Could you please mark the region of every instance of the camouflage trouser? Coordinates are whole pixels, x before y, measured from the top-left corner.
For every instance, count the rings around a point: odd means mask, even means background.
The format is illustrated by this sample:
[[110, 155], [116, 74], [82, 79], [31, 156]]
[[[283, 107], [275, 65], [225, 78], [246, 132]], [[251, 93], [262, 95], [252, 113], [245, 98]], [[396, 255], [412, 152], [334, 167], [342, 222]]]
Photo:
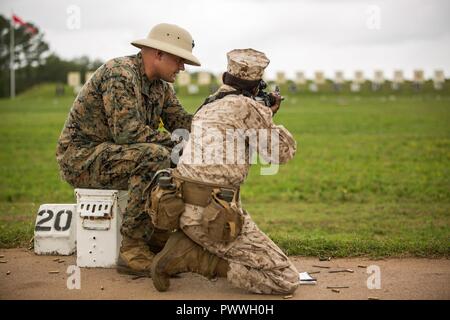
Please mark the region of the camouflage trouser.
[[60, 162], [60, 169], [65, 180], [75, 187], [80, 188], [114, 189], [129, 190], [129, 199], [123, 219], [121, 230], [122, 234], [134, 239], [144, 239], [154, 250], [161, 249], [169, 237], [168, 233], [154, 229], [149, 217], [144, 211], [143, 191], [150, 181], [155, 171], [170, 167], [170, 149], [157, 144], [147, 143], [141, 143], [126, 145], [119, 145], [111, 143], [103, 143], [93, 148], [82, 148], [73, 146], [69, 147]]
[[186, 204], [186, 209], [180, 218], [180, 225], [185, 234], [198, 244], [212, 253], [228, 261], [230, 268], [227, 274], [227, 279], [232, 285], [255, 293], [270, 294], [285, 294], [294, 292], [299, 284], [299, 277], [298, 272], [295, 267], [288, 258], [274, 242], [258, 228], [246, 211], [242, 210], [244, 218], [244, 222], [241, 233], [234, 241], [227, 244], [214, 242], [209, 239], [203, 230], [202, 223], [202, 219], [203, 207]]

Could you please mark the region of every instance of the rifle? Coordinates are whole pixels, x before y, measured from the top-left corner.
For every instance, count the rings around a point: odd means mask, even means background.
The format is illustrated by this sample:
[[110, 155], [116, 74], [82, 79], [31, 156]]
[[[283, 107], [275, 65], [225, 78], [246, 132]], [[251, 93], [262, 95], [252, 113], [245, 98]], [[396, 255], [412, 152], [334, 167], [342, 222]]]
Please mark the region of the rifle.
[[[270, 107], [274, 105], [276, 101], [275, 97], [272, 95], [264, 91], [267, 87], [267, 85], [265, 81], [261, 80], [258, 87], [258, 92], [256, 96], [255, 95], [255, 100], [263, 104], [268, 107]], [[280, 95], [280, 91], [279, 86], [276, 86], [275, 91], [276, 94]], [[284, 97], [282, 97], [281, 100], [284, 100]]]

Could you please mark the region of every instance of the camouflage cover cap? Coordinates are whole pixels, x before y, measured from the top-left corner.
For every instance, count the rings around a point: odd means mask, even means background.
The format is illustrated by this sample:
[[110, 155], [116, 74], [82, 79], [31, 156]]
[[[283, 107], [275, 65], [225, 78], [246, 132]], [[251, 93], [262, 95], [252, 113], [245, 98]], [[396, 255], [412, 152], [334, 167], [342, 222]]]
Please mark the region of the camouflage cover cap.
[[236, 49], [231, 51], [227, 53], [228, 63], [227, 72], [241, 79], [248, 80], [261, 80], [265, 69], [270, 61], [265, 54], [256, 50], [250, 48], [248, 49]]
[[194, 46], [194, 42], [189, 32], [182, 28], [176, 25], [164, 23], [154, 26], [146, 38], [133, 41], [130, 43], [138, 48], [149, 47], [161, 50], [175, 55], [184, 59], [186, 64], [198, 66], [201, 65], [198, 59], [191, 53]]

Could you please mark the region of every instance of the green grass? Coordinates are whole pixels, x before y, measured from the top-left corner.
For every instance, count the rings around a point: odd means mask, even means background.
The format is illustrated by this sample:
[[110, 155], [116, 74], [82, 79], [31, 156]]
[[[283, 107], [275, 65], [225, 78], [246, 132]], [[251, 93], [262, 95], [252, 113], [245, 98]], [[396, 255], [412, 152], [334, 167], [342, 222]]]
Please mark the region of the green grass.
[[[275, 120], [289, 129], [298, 141], [298, 153], [292, 161], [280, 167], [277, 175], [261, 176], [259, 164], [253, 167], [242, 189], [243, 203], [261, 229], [265, 232], [289, 254], [345, 256], [450, 256], [450, 95], [444, 92], [438, 95], [428, 91], [421, 94], [407, 94], [389, 95], [364, 93], [359, 95], [315, 94], [301, 94], [288, 96]], [[32, 236], [35, 216], [40, 204], [74, 202], [73, 189], [60, 179], [55, 158], [56, 142], [73, 99], [72, 94], [55, 99], [53, 86], [47, 85], [31, 90], [12, 101], [5, 99], [0, 101], [0, 247], [25, 245]], [[204, 96], [179, 97], [188, 110], [193, 111], [204, 100]]]

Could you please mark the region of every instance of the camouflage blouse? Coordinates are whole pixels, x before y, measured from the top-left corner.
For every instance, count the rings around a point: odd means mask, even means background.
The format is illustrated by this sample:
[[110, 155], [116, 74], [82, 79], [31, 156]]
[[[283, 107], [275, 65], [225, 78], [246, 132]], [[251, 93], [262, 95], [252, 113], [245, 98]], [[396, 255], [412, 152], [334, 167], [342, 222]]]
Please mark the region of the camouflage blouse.
[[117, 144], [154, 143], [171, 145], [169, 132], [162, 132], [158, 130], [161, 119], [165, 128], [170, 132], [178, 128], [190, 130], [192, 115], [188, 114], [180, 104], [171, 85], [162, 80], [149, 81], [145, 74], [141, 53], [131, 56], [116, 58], [107, 62], [99, 68], [82, 88], [75, 100], [60, 136], [57, 149], [57, 158], [59, 162], [70, 145], [80, 151], [80, 149], [91, 149], [104, 142]]

